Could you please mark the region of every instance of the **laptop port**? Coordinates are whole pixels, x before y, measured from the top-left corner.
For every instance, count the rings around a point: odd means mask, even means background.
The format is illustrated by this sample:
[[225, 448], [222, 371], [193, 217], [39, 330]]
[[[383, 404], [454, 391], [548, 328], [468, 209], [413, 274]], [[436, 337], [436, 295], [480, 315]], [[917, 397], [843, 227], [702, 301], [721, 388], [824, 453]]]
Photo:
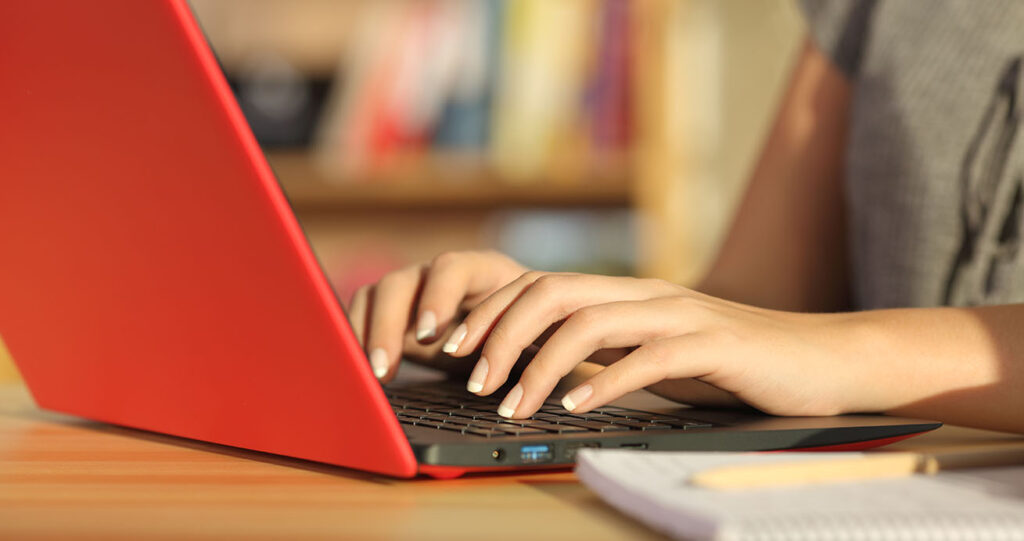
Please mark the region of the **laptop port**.
[[553, 455], [551, 445], [541, 444], [538, 445], [525, 445], [520, 448], [521, 460], [522, 464], [529, 464], [553, 461]]
[[573, 461], [578, 450], [582, 448], [600, 448], [601, 444], [598, 442], [576, 442], [572, 443], [568, 443], [565, 448], [566, 450], [566, 459]]
[[618, 447], [625, 449], [647, 449], [648, 447], [647, 443], [623, 443]]

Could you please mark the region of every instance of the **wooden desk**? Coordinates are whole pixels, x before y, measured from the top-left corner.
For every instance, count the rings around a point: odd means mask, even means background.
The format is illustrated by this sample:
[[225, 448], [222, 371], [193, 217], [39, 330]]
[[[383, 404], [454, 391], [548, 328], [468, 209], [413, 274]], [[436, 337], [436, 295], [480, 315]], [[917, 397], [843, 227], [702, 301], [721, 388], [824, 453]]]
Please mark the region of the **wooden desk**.
[[[400, 481], [343, 469], [110, 426], [37, 410], [21, 384], [0, 385], [0, 539], [71, 537], [95, 539], [134, 538], [234, 537], [288, 539], [315, 538], [395, 539], [419, 538], [450, 539], [661, 539], [659, 535], [615, 512], [578, 484], [570, 472], [471, 477], [448, 481], [424, 479]], [[1023, 437], [946, 426], [940, 430], [888, 448], [916, 449], [971, 445], [1024, 445]]]
[[566, 472], [471, 477], [447, 481], [424, 479], [401, 481], [344, 469], [126, 429], [38, 410], [21, 384], [4, 384], [0, 386], [0, 539], [71, 537], [92, 539], [232, 537], [280, 539], [328, 538], [377, 539], [555, 539], [658, 539], [662, 538], [606, 506]]

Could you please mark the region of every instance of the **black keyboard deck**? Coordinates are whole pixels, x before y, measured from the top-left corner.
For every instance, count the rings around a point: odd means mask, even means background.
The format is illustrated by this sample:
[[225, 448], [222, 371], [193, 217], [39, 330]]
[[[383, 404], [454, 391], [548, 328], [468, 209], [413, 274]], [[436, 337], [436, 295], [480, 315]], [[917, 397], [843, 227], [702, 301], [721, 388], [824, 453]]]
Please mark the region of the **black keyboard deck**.
[[506, 419], [495, 413], [501, 397], [479, 397], [441, 385], [425, 388], [384, 389], [401, 424], [448, 430], [481, 437], [497, 437], [575, 433], [680, 430], [713, 427], [712, 423], [657, 413], [612, 406], [600, 407], [587, 413], [577, 414], [570, 413], [554, 400], [547, 401], [537, 413], [527, 419]]

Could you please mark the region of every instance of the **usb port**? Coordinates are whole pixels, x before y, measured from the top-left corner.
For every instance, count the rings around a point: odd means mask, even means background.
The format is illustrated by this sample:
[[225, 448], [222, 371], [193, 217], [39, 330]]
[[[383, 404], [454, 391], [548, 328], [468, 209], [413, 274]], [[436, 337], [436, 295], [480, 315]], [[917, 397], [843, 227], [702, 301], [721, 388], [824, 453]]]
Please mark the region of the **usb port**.
[[541, 445], [525, 445], [521, 447], [521, 462], [525, 464], [548, 462], [553, 459], [553, 453], [550, 445], [543, 444]]
[[623, 443], [618, 447], [626, 449], [647, 449], [648, 447], [647, 443]]

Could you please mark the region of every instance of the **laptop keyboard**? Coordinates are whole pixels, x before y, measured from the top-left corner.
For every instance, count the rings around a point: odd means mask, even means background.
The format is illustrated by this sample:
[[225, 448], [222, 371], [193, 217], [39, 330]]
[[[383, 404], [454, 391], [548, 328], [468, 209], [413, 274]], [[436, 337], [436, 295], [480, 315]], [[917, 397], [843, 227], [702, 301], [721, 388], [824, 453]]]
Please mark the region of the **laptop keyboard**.
[[470, 396], [464, 391], [439, 385], [427, 388], [384, 389], [401, 424], [447, 430], [484, 438], [533, 435], [606, 432], [651, 431], [708, 428], [714, 425], [703, 421], [658, 413], [611, 406], [600, 407], [586, 413], [577, 414], [569, 413], [557, 401], [548, 400], [536, 414], [526, 419], [506, 419], [496, 414], [499, 398]]

